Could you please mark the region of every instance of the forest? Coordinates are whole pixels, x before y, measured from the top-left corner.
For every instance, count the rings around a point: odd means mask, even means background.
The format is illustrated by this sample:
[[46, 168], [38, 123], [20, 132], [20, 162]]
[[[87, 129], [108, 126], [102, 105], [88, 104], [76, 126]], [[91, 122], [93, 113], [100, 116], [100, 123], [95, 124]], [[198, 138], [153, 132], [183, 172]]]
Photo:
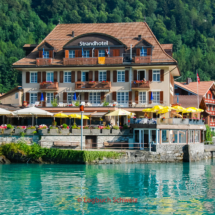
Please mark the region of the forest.
[[178, 81], [185, 81], [187, 77], [191, 77], [193, 81], [196, 81], [196, 69], [198, 71], [201, 81], [215, 80], [215, 18], [215, 0], [118, 0], [23, 0], [1, 0], [0, 5], [0, 93], [6, 92], [16, 86], [21, 84], [21, 73], [12, 68], [12, 64], [16, 61], [24, 57], [25, 53], [22, 48], [25, 43], [37, 44], [59, 23], [96, 23], [129, 22], [141, 22], [146, 21], [156, 36], [160, 43], [170, 43], [174, 44], [173, 49], [174, 52], [173, 57], [177, 60], [182, 76]]

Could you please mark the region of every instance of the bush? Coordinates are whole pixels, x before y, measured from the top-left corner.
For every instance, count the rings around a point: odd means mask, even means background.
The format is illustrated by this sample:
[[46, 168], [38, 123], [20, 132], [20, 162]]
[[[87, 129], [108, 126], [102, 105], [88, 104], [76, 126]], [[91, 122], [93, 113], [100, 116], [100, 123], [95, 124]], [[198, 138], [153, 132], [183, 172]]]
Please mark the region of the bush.
[[104, 126], [104, 129], [110, 130], [110, 126], [108, 124], [105, 128]]
[[53, 126], [56, 126], [57, 124], [56, 120], [55, 122], [54, 120], [52, 123]]
[[80, 127], [78, 127], [75, 123], [72, 127], [72, 129], [80, 129]]
[[113, 126], [113, 129], [119, 130], [119, 126]]
[[51, 126], [50, 125], [50, 129], [59, 129], [57, 127]]
[[37, 134], [37, 131], [33, 131], [32, 134]]
[[[205, 138], [206, 141], [212, 141], [212, 137], [211, 130], [209, 126], [210, 125], [206, 125], [206, 129]], [[211, 143], [212, 145], [212, 142]]]
[[68, 125], [64, 123], [62, 126], [63, 129], [67, 129]]
[[47, 126], [41, 126], [37, 129], [39, 130], [43, 129], [47, 129]]
[[24, 132], [20, 132], [20, 136], [24, 137], [25, 135], [25, 133]]
[[88, 126], [84, 126], [83, 129], [89, 129], [89, 127]]
[[29, 126], [31, 127], [27, 127], [27, 129], [36, 129], [36, 127], [34, 126]]
[[7, 129], [13, 129], [14, 128], [11, 124], [7, 124]]
[[110, 103], [105, 101], [103, 104], [104, 107], [107, 107], [109, 104]]
[[128, 129], [128, 125], [124, 124], [126, 125], [123, 125], [123, 129]]
[[58, 106], [57, 99], [56, 97], [52, 102], [51, 100], [51, 103], [53, 107], [57, 107]]
[[80, 106], [80, 102], [78, 101], [76, 101], [75, 104], [76, 107], [79, 107]]

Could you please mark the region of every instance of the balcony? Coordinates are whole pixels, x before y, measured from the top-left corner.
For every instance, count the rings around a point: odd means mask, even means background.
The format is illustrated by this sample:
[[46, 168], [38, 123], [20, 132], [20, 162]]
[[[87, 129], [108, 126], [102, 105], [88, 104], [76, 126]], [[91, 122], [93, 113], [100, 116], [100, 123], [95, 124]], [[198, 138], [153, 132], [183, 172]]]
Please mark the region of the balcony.
[[37, 58], [36, 61], [36, 65], [39, 66], [48, 66], [52, 64], [53, 59], [51, 58]]
[[[98, 65], [103, 64], [98, 62], [98, 57], [81, 58], [81, 57], [79, 58], [64, 58], [63, 61], [64, 66], [77, 65]], [[105, 57], [105, 61], [104, 63], [105, 65], [110, 64], [122, 64], [123, 62], [123, 57]]]
[[208, 104], [215, 104], [215, 99], [208, 99], [204, 98], [205, 103]]
[[215, 126], [215, 122], [210, 122], [209, 126]]
[[150, 87], [150, 82], [148, 81], [132, 81], [131, 88], [134, 89], [141, 89], [139, 90], [144, 89], [149, 89]]
[[107, 81], [102, 82], [92, 81], [87, 81], [89, 82], [85, 81], [87, 82], [76, 82], [75, 85], [75, 90], [80, 92], [85, 92], [94, 90], [98, 90], [102, 92], [109, 92], [111, 87], [111, 82]]
[[42, 90], [47, 91], [51, 90], [49, 91], [57, 91], [58, 89], [58, 82], [41, 82], [40, 85], [39, 89]]
[[134, 62], [140, 64], [151, 63], [152, 59], [152, 57], [150, 56], [135, 56], [134, 58]]
[[207, 111], [207, 113], [211, 115], [215, 115], [215, 111]]

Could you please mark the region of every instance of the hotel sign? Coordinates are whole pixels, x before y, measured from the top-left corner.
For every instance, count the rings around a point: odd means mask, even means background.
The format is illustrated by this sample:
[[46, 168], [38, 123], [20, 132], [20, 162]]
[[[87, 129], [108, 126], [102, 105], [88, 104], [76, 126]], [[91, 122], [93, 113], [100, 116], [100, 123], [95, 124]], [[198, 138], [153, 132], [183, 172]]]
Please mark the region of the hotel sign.
[[82, 42], [82, 41], [78, 44], [81, 46], [108, 46], [108, 41], [96, 42], [98, 41], [90, 42]]

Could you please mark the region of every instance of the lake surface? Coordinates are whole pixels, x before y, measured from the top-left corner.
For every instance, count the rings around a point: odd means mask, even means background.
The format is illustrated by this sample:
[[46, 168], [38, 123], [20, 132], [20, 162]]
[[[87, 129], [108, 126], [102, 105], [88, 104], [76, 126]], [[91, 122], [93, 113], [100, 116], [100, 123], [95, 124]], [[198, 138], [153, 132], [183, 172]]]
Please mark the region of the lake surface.
[[[130, 214], [215, 214], [215, 161], [210, 160], [206, 162], [169, 164], [130, 164], [108, 165], [48, 165], [22, 164], [0, 165], [0, 214], [67, 214]], [[99, 199], [104, 201], [98, 203]], [[131, 201], [130, 203], [121, 201]]]

